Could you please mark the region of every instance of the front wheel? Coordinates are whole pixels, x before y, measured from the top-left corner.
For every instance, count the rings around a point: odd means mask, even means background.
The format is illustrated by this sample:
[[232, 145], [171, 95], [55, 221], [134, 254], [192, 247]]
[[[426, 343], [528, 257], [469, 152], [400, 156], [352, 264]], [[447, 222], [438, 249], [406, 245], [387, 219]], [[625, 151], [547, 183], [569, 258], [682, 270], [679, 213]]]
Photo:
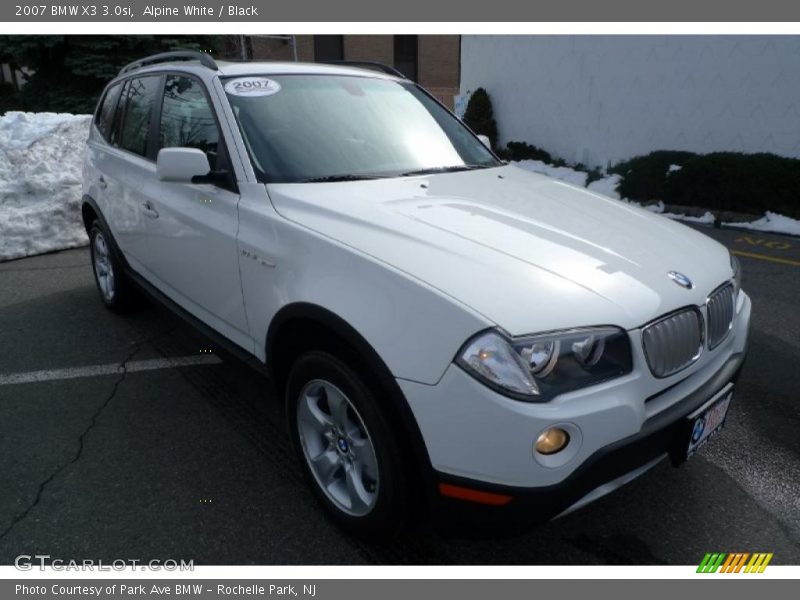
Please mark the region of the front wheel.
[[91, 258], [95, 281], [102, 300], [106, 307], [117, 312], [124, 312], [132, 308], [136, 303], [137, 298], [135, 290], [125, 276], [122, 266], [114, 251], [110, 234], [100, 225], [99, 221], [95, 221], [90, 228], [89, 234]]
[[314, 351], [301, 355], [292, 368], [287, 383], [287, 413], [292, 438], [308, 482], [329, 515], [349, 532], [361, 537], [384, 538], [395, 533], [406, 520], [408, 505], [408, 488], [396, 434], [386, 421], [373, 391], [361, 377], [346, 363], [327, 353]]

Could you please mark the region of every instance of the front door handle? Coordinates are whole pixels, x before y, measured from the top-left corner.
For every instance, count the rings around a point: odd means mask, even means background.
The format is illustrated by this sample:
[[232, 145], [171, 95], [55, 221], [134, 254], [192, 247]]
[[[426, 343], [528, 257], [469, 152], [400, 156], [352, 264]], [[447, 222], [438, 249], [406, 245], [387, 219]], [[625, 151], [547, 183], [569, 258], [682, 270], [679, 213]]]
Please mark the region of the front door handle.
[[148, 217], [153, 219], [158, 218], [159, 214], [153, 207], [150, 201], [147, 201], [142, 204], [142, 210], [144, 214]]

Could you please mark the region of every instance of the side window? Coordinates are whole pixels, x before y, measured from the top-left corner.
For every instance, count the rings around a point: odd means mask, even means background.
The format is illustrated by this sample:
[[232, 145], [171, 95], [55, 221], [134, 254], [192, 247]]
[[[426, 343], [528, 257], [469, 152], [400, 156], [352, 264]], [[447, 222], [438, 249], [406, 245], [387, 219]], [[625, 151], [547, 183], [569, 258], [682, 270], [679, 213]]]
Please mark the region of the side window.
[[122, 118], [121, 136], [119, 140], [119, 147], [146, 157], [147, 151], [148, 135], [151, 116], [158, 92], [160, 78], [156, 76], [147, 76], [149, 77], [134, 78], [130, 80], [123, 91], [122, 97], [124, 106]]
[[161, 116], [159, 139], [159, 148], [172, 147], [189, 147], [199, 149], [206, 153], [212, 169], [223, 169], [224, 157], [220, 142], [220, 134], [213, 111], [206, 98], [201, 83], [190, 77], [171, 75], [166, 78]]
[[122, 85], [120, 95], [114, 111], [111, 123], [111, 127], [108, 140], [112, 145], [118, 147], [120, 142], [122, 122], [122, 118], [124, 113], [127, 96], [127, 92], [130, 81], [125, 81]]
[[108, 140], [112, 124], [112, 120], [114, 115], [122, 85], [118, 83], [108, 88], [98, 109], [95, 118], [95, 123], [99, 131], [104, 139]]

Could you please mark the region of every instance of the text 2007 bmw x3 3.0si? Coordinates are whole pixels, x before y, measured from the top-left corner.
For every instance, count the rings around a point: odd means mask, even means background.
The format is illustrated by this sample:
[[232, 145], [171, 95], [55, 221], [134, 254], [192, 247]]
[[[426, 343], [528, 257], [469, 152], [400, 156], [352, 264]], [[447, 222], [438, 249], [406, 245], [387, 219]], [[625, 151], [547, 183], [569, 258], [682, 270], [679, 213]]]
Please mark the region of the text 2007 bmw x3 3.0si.
[[626, 204], [500, 162], [484, 143], [420, 87], [396, 74], [342, 64], [220, 63], [203, 54], [171, 53], [134, 62], [108, 85], [95, 115], [84, 173], [84, 216], [98, 288], [104, 304], [115, 310], [130, 306], [140, 286], [184, 314], [209, 333], [264, 363], [285, 400], [290, 433], [309, 483], [330, 516], [353, 533], [384, 536], [428, 512], [498, 524], [540, 522], [579, 507], [628, 482], [665, 457], [680, 464], [722, 426], [746, 351], [751, 302], [740, 286], [739, 264], [724, 247], [694, 230]]

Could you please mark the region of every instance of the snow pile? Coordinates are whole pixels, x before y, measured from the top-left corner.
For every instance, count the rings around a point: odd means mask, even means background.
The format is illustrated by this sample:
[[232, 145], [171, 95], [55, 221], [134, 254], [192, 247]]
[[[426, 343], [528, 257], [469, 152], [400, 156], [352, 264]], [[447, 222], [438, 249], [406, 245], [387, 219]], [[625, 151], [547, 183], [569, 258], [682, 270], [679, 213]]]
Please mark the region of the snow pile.
[[619, 195], [616, 190], [621, 180], [620, 175], [609, 175], [591, 182], [587, 187], [588, 173], [565, 166], [555, 166], [541, 161], [533, 160], [513, 161], [513, 164], [518, 167], [531, 172], [542, 174], [573, 185], [581, 187], [586, 187], [592, 191], [615, 199], [619, 199]]
[[[586, 187], [590, 191], [615, 199], [620, 200], [620, 195], [617, 190], [622, 178], [615, 174], [607, 175], [586, 185], [588, 174], [568, 167], [559, 167], [535, 160], [513, 161], [516, 166], [535, 173], [540, 173], [577, 186]], [[800, 220], [796, 220], [789, 217], [768, 211], [764, 217], [750, 223], [726, 223], [722, 225], [744, 228], [759, 231], [795, 235], [800, 236]], [[645, 209], [668, 218], [688, 222], [703, 224], [712, 224], [716, 221], [714, 214], [707, 210], [702, 216], [695, 216], [670, 212], [666, 212], [664, 203], [660, 201], [654, 204], [643, 205], [638, 202], [626, 199], [622, 199], [625, 202]], [[681, 170], [681, 165], [669, 165], [668, 174]]]
[[755, 221], [748, 223], [727, 223], [723, 224], [740, 228], [744, 228], [758, 231], [785, 234], [800, 236], [800, 221], [783, 215], [767, 211], [764, 217]]
[[617, 189], [621, 181], [621, 176], [616, 174], [611, 174], [590, 183], [586, 188], [590, 191], [616, 199], [621, 199]]
[[706, 211], [702, 216], [693, 216], [684, 214], [670, 213], [663, 213], [666, 217], [682, 221], [706, 224], [713, 224], [715, 221], [715, 216], [710, 211]]
[[628, 203], [650, 211], [657, 214], [663, 214], [665, 210], [665, 206], [663, 202], [659, 200], [656, 204], [643, 205], [638, 202], [625, 199], [624, 201]]
[[555, 179], [581, 187], [586, 187], [587, 173], [581, 171], [577, 171], [569, 167], [558, 167], [541, 161], [533, 160], [514, 161], [516, 166], [525, 170], [546, 175]]
[[621, 200], [625, 203], [660, 215], [669, 216], [669, 213], [665, 213], [665, 204], [661, 201], [656, 202], [658, 203], [646, 204], [646, 205], [636, 201], [630, 200], [626, 198]]
[[0, 261], [85, 245], [88, 241], [80, 217], [81, 195], [81, 174], [91, 116], [65, 114], [8, 112], [0, 118]]
[[706, 211], [702, 216], [695, 216], [678, 213], [666, 212], [666, 208], [662, 200], [656, 203], [645, 205], [638, 202], [625, 199], [624, 202], [663, 216], [671, 219], [704, 224], [713, 224], [715, 221], [715, 217], [710, 211]]

